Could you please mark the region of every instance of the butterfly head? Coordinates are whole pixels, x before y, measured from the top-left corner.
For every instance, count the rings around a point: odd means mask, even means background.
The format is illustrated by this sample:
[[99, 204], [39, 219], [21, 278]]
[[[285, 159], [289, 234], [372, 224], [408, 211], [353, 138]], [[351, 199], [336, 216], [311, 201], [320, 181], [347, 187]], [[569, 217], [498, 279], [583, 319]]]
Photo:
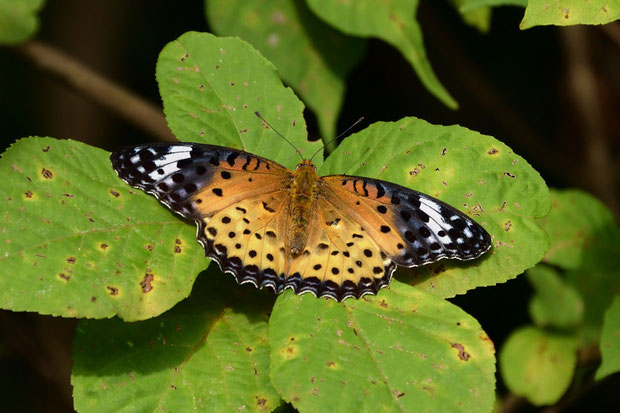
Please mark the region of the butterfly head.
[[315, 165], [308, 159], [303, 159], [296, 167], [296, 171], [299, 171], [303, 169], [312, 169], [315, 173], [317, 170], [317, 169]]

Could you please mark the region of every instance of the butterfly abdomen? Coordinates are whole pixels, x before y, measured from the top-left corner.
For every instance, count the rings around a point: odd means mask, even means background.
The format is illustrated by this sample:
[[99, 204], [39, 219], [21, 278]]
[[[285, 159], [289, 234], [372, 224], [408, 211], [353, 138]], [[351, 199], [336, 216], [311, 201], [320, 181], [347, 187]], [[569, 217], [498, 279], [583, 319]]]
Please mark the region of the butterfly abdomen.
[[294, 174], [291, 189], [291, 198], [289, 208], [287, 232], [287, 248], [293, 257], [300, 255], [304, 251], [308, 238], [308, 227], [316, 208], [316, 196], [318, 192], [318, 176], [315, 171], [313, 165], [309, 163], [302, 163], [298, 167]]

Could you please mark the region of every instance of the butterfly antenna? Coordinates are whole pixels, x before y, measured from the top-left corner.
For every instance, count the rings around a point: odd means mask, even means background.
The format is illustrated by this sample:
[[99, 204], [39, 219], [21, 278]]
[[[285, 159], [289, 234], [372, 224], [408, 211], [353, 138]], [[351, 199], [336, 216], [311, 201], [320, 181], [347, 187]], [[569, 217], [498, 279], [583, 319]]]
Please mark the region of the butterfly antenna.
[[257, 111], [255, 111], [255, 115], [268, 125], [272, 130], [284, 140], [292, 147], [294, 148], [296, 153], [301, 157], [301, 158], [303, 162], [304, 158], [301, 154], [301, 151], [291, 142], [285, 137], [263, 118], [261, 114]]
[[336, 141], [358, 124], [364, 120], [364, 117], [361, 117], [356, 121], [343, 132], [342, 132], [335, 138], [331, 140], [326, 143], [318, 150], [313, 154], [309, 160], [311, 161], [316, 155], [328, 145], [333, 142]]

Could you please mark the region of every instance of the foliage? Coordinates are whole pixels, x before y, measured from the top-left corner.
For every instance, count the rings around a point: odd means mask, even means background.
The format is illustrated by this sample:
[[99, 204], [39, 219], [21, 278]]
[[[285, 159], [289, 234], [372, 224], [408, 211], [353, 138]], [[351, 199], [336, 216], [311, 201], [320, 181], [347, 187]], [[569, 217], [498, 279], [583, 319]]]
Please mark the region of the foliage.
[[620, 347], [618, 338], [620, 335], [620, 295], [617, 295], [614, 300], [611, 306], [606, 312], [602, 329], [601, 344], [602, 362], [600, 367], [596, 374], [596, 379], [601, 379], [613, 373], [620, 371]]
[[[482, 259], [466, 263], [442, 262], [422, 268], [399, 271], [389, 288], [374, 296], [342, 303], [284, 292], [279, 297], [238, 284], [210, 263], [195, 240], [195, 226], [176, 217], [150, 196], [123, 184], [111, 170], [107, 152], [79, 142], [42, 137], [22, 138], [1, 155], [0, 163], [3, 222], [0, 226], [0, 308], [80, 318], [74, 343], [73, 394], [77, 411], [151, 411], [156, 410], [271, 411], [289, 403], [300, 411], [407, 411], [492, 411], [495, 394], [494, 345], [475, 318], [444, 299], [478, 288], [507, 282], [525, 271], [534, 291], [529, 307], [532, 324], [513, 331], [499, 353], [500, 374], [508, 388], [536, 405], [555, 404], [572, 384], [581, 353], [599, 347], [602, 357], [597, 380], [620, 370], [617, 341], [620, 312], [620, 231], [610, 211], [597, 199], [581, 191], [551, 191], [529, 163], [497, 139], [457, 126], [437, 126], [411, 116], [395, 122], [378, 122], [344, 140], [326, 159], [314, 158], [321, 175], [341, 173], [385, 179], [438, 197], [473, 217], [493, 235], [493, 250]], [[288, 83], [315, 114], [324, 140], [334, 137], [347, 76], [362, 58], [367, 38], [377, 37], [398, 49], [429, 92], [450, 108], [458, 106], [433, 71], [425, 49], [421, 27], [416, 16], [418, 0], [302, 1], [205, 1], [206, 15], [214, 32], [248, 40], [189, 31], [164, 47], [157, 62], [156, 75], [168, 125], [179, 140], [210, 143], [248, 150], [293, 168], [299, 159], [294, 150], [253, 114], [258, 111], [307, 158], [323, 146], [307, 139], [304, 104], [280, 79]], [[465, 21], [483, 31], [489, 28], [492, 7], [507, 5], [526, 7], [521, 29], [542, 25], [601, 24], [618, 19], [618, 1], [557, 1], [552, 7], [535, 0], [452, 0]], [[41, 1], [13, 2], [0, 0], [0, 43], [13, 44], [27, 40], [36, 32]]]
[[43, 5], [44, 0], [24, 0], [20, 1], [8, 0], [0, 0], [0, 44], [16, 44], [24, 41], [31, 37], [36, 31], [39, 25], [39, 22], [36, 14]]
[[[578, 352], [586, 353], [599, 344], [605, 359], [596, 378], [601, 378], [617, 369], [618, 347], [612, 343], [616, 328], [615, 307], [610, 308], [603, 326], [603, 314], [610, 305], [614, 297], [620, 294], [620, 264], [617, 259], [620, 254], [620, 231], [611, 214], [598, 200], [581, 191], [571, 190], [563, 191], [551, 190], [552, 209], [548, 216], [539, 221], [550, 236], [551, 244], [543, 262], [527, 272], [527, 277], [536, 292], [529, 303], [530, 315], [536, 326], [524, 327], [512, 333], [500, 352], [500, 370], [506, 383], [513, 392], [523, 396], [536, 405], [552, 404], [559, 400], [568, 388], [575, 371]], [[602, 327], [604, 336], [600, 337]]]
[[513, 332], [505, 344], [500, 354], [501, 372], [505, 383], [517, 394], [525, 397], [535, 405], [551, 404], [557, 401], [567, 389], [571, 381], [576, 362], [576, 351], [577, 343], [574, 337], [533, 327], [524, 327]]
[[620, 1], [616, 0], [594, 0], [586, 2], [575, 0], [560, 0], [550, 3], [545, 0], [529, 0], [523, 20], [520, 26], [523, 29], [541, 25], [553, 25], [566, 26], [578, 24], [605, 24], [620, 19]]
[[[6, 197], [27, 202], [9, 202], [6, 213], [12, 224], [3, 235], [12, 249], [5, 254], [23, 282], [15, 286], [6, 278], [5, 308], [98, 318], [116, 314], [130, 321], [157, 315], [188, 294], [181, 286], [189, 286], [205, 262], [191, 238], [192, 226], [176, 219], [151, 197], [124, 186], [114, 175], [103, 152], [75, 142], [30, 137], [13, 146], [2, 158], [5, 171], [16, 176], [2, 191]], [[328, 375], [314, 361], [307, 372], [336, 387], [346, 376], [355, 353], [369, 364], [376, 353], [360, 353], [357, 349], [375, 347], [387, 356], [373, 378], [350, 384], [345, 393], [358, 394], [375, 380], [380, 403], [409, 406], [420, 402], [422, 395], [432, 404], [436, 385], [443, 389], [441, 397], [489, 410], [493, 399], [493, 352], [476, 322], [459, 309], [442, 300], [394, 281], [392, 288], [374, 299], [338, 304], [305, 296], [300, 302], [288, 292], [279, 297], [270, 324], [270, 332], [252, 325], [264, 344], [275, 339], [278, 344], [271, 348], [274, 384], [284, 399], [303, 409], [305, 401], [290, 386], [302, 379], [295, 373], [300, 358], [274, 358], [285, 337], [300, 336], [295, 351], [311, 353], [316, 346], [329, 346], [334, 337], [328, 331], [303, 340], [301, 327], [320, 313], [330, 314], [330, 330], [344, 332], [347, 343], [330, 360], [343, 367]], [[547, 244], [532, 218], [545, 213], [546, 187], [536, 172], [498, 141], [460, 128], [434, 126], [413, 118], [394, 124], [380, 124], [347, 140], [354, 145], [376, 146], [380, 140], [399, 150], [401, 159], [392, 170], [378, 169], [390, 152], [368, 153], [363, 160], [345, 154], [353, 148], [347, 142], [326, 162], [325, 171], [357, 172], [413, 186], [412, 170], [425, 167], [423, 161], [437, 174], [422, 189], [445, 200], [471, 199], [473, 212], [498, 240], [495, 253], [480, 265], [443, 264], [448, 285], [437, 294], [447, 296], [506, 279], [493, 279], [493, 268], [504, 267], [501, 277], [515, 276], [536, 261], [535, 251], [529, 262], [509, 257], [514, 248], [504, 247], [507, 217], [515, 222], [509, 236], [542, 240], [532, 248], [542, 256]], [[290, 166], [295, 154], [283, 141], [275, 144], [257, 119], [252, 127], [253, 112], [260, 109], [301, 148], [313, 146], [295, 132], [303, 127], [300, 102], [286, 89], [261, 82], [275, 82], [273, 67], [257, 55], [254, 63], [239, 65], [240, 59], [253, 59], [254, 53], [240, 40], [188, 33], [166, 47], [161, 55], [157, 71], [169, 124], [176, 133], [200, 141], [243, 147]], [[106, 365], [105, 360], [118, 354], [121, 349], [108, 344], [75, 360], [74, 383], [78, 405], [95, 407], [106, 398], [87, 389], [93, 382], [81, 377], [101, 374], [100, 380], [111, 383], [104, 394], [129, 391], [105, 376], [119, 377], [118, 368], [98, 373], [92, 366]], [[122, 327], [119, 321], [84, 324], [78, 342], [100, 342], [99, 337]], [[406, 338], [401, 338], [403, 350], [378, 340], [389, 330], [398, 337], [414, 327], [420, 330], [415, 341], [434, 331], [415, 352]], [[45, 220], [31, 239], [14, 235], [34, 216]], [[504, 197], [512, 193], [534, 192], [530, 202], [507, 206]], [[472, 394], [465, 379], [462, 387], [442, 384], [442, 380], [455, 381], [455, 375], [468, 376], [479, 388]], [[170, 380], [156, 371], [139, 371], [139, 376], [147, 381]], [[242, 331], [248, 328], [246, 317], [228, 319], [229, 328]], [[117, 334], [136, 334], [161, 325], [153, 321]], [[34, 290], [24, 296], [38, 295], [38, 301], [10, 301], [26, 287]], [[186, 324], [173, 312], [162, 316], [166, 326]], [[468, 177], [455, 172], [481, 164], [481, 174]], [[471, 282], [456, 289], [449, 280], [451, 272]], [[431, 381], [425, 384], [406, 380], [412, 369]], [[200, 379], [189, 374], [182, 381], [191, 388], [201, 389]], [[469, 150], [460, 155], [450, 138], [469, 143]], [[193, 331], [194, 341], [197, 334], [209, 342], [213, 330]], [[156, 399], [163, 407], [171, 397], [183, 392], [168, 393]], [[135, 367], [127, 361], [122, 376], [125, 382]], [[40, 277], [42, 264], [50, 265], [51, 277]], [[330, 392], [320, 392], [326, 406], [331, 403]], [[422, 129], [429, 141], [412, 140]], [[380, 382], [388, 366], [395, 376]], [[237, 337], [219, 338], [234, 347]], [[68, 213], [79, 227], [65, 224]], [[250, 380], [254, 370], [245, 369], [244, 380]], [[484, 212], [500, 209], [500, 218]], [[418, 154], [413, 166], [407, 152]], [[486, 187], [483, 196], [472, 185]], [[182, 372], [192, 366], [183, 364], [177, 367]], [[353, 341], [354, 331], [365, 336]], [[442, 143], [432, 137], [446, 135]], [[270, 91], [258, 97], [255, 91]], [[288, 314], [285, 323], [278, 314]], [[215, 317], [212, 309], [204, 317]], [[75, 301], [68, 310], [67, 300]], [[440, 376], [430, 375], [439, 368]]]
[[206, 16], [213, 30], [220, 35], [236, 35], [248, 41], [278, 67], [283, 80], [292, 86], [317, 116], [322, 137], [331, 138], [335, 136], [337, 119], [344, 97], [346, 76], [361, 59], [365, 43], [360, 39], [344, 35], [326, 24], [313, 14], [304, 3], [281, 0], [267, 2], [240, 0], [235, 1], [219, 0], [206, 1]]

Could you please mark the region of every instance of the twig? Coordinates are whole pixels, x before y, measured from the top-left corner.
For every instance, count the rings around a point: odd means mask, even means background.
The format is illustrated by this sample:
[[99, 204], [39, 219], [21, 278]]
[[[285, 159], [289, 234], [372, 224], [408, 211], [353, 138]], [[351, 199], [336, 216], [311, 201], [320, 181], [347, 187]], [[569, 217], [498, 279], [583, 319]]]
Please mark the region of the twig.
[[12, 49], [38, 66], [42, 70], [59, 78], [75, 90], [99, 104], [113, 111], [130, 122], [161, 140], [168, 141], [175, 141], [176, 139], [167, 126], [162, 110], [117, 84], [90, 69], [76, 60], [51, 46], [37, 41], [32, 41]]

